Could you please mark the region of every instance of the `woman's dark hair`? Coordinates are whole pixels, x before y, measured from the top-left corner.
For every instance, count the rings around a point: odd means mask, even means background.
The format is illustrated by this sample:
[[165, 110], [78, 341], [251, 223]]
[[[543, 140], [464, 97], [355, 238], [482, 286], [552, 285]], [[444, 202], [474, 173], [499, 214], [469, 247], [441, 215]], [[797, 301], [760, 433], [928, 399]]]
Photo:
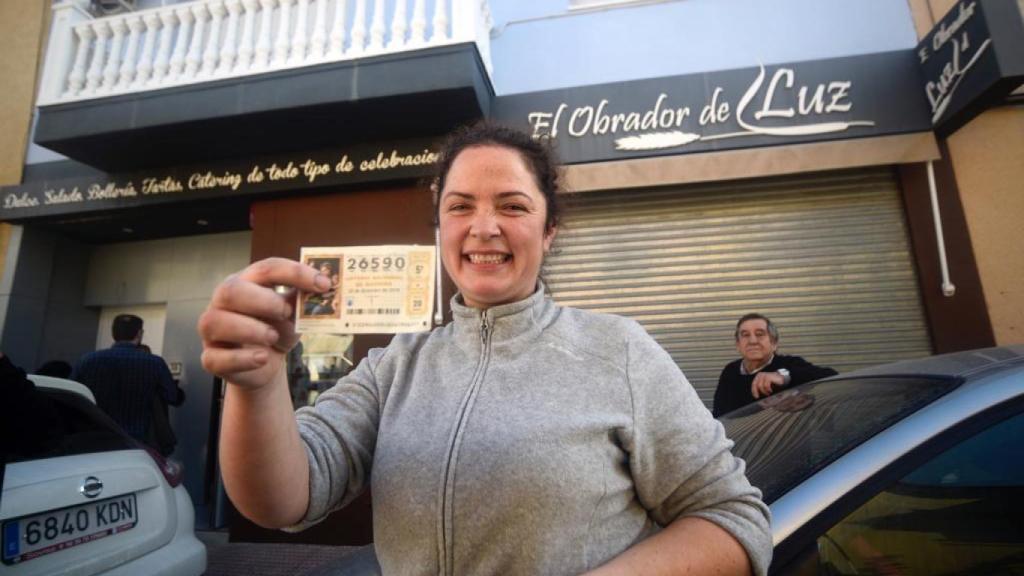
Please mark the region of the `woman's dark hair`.
[[512, 149], [518, 152], [535, 179], [536, 183], [546, 202], [545, 231], [558, 226], [561, 220], [562, 208], [559, 198], [559, 177], [556, 160], [549, 146], [518, 130], [486, 121], [482, 121], [456, 129], [441, 142], [432, 189], [434, 193], [435, 213], [435, 221], [439, 219], [440, 195], [444, 188], [446, 178], [456, 157], [467, 149], [480, 146], [495, 146]]

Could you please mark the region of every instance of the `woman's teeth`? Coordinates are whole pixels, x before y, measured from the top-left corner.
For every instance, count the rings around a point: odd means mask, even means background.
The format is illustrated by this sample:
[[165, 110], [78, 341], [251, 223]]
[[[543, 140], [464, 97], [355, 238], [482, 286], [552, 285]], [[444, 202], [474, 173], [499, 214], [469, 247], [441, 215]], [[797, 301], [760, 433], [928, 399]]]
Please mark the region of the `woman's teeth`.
[[469, 254], [468, 257], [471, 262], [475, 264], [499, 264], [503, 262], [507, 259], [507, 255], [499, 254]]

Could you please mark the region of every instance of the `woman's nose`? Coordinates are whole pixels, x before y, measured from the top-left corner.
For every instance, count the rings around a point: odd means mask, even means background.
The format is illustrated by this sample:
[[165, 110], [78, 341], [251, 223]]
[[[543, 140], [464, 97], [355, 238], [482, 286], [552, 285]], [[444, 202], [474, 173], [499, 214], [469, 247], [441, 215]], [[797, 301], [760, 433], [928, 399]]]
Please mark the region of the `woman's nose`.
[[490, 211], [481, 211], [474, 216], [471, 228], [471, 234], [476, 237], [485, 239], [500, 235], [501, 231], [494, 213]]

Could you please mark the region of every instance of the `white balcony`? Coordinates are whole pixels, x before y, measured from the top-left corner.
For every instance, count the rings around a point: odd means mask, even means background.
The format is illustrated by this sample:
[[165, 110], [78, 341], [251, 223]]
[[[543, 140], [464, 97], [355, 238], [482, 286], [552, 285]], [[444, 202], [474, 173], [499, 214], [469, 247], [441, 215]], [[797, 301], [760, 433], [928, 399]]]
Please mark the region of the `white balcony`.
[[492, 23], [487, 0], [201, 0], [95, 19], [85, 9], [88, 0], [67, 0], [56, 4], [37, 105], [47, 106], [196, 84], [322, 64], [470, 42], [475, 43], [486, 71], [490, 74], [489, 36]]

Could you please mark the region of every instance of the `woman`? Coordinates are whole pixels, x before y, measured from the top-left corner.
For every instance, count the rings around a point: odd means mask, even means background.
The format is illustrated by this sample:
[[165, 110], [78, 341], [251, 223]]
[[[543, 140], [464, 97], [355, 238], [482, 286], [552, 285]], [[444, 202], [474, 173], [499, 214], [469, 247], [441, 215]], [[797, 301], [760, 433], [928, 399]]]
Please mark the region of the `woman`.
[[669, 356], [632, 320], [559, 307], [546, 297], [537, 275], [555, 237], [559, 218], [556, 171], [544, 147], [518, 132], [482, 124], [454, 133], [442, 150], [437, 182], [442, 263], [460, 291], [452, 302], [453, 322], [429, 333], [396, 336], [386, 349], [376, 349], [312, 407], [292, 412], [284, 375], [284, 355], [295, 343], [290, 300], [271, 289], [275, 284], [326, 292], [331, 282], [311, 268], [281, 258], [257, 262], [219, 286], [198, 326], [204, 341], [203, 366], [229, 381], [221, 439], [221, 465], [228, 492], [237, 508], [262, 526], [301, 528], [318, 521], [370, 486], [373, 493], [375, 548], [385, 574], [580, 574], [765, 573], [772, 550], [766, 508], [743, 475], [743, 463], [731, 456], [728, 441]]

